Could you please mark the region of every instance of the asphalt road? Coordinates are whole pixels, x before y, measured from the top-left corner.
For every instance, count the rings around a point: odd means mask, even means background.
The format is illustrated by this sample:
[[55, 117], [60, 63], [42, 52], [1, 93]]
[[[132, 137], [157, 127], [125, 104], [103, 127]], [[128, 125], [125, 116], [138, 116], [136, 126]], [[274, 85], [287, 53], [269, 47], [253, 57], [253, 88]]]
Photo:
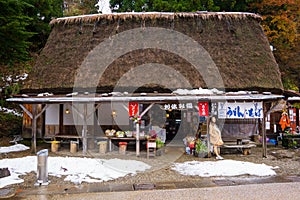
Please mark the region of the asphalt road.
[[115, 200], [161, 200], [171, 200], [175, 199], [177, 200], [184, 199], [191, 200], [195, 199], [214, 200], [236, 200], [234, 199], [241, 200], [245, 199], [250, 200], [272, 200], [284, 200], [282, 199], [295, 200], [300, 199], [300, 182], [292, 182], [290, 183], [279, 183], [257, 184], [242, 185], [232, 186], [226, 186], [203, 188], [197, 188], [166, 190], [157, 190], [114, 192], [92, 193], [86, 193], [50, 195], [31, 195], [21, 199], [41, 200], [45, 199], [62, 200], [80, 200], [84, 199], [93, 200], [97, 200], [101, 199], [106, 200], [110, 199]]

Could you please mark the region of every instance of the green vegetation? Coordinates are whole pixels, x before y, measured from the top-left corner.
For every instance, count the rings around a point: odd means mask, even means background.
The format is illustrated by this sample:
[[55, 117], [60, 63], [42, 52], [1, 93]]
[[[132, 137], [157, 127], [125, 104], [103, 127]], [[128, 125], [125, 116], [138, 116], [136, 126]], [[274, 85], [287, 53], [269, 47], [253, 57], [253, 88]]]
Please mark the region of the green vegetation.
[[1, 44], [0, 49], [0, 64], [10, 66], [16, 63], [23, 62], [31, 59], [30, 53], [39, 51], [44, 45], [50, 32], [50, 28], [49, 23], [52, 18], [62, 16], [62, 0], [0, 0], [1, 11], [0, 12], [0, 40]]
[[21, 133], [22, 127], [22, 117], [16, 116], [10, 113], [8, 113], [0, 112], [0, 136], [5, 136], [18, 135]]
[[208, 148], [204, 142], [199, 139], [198, 139], [195, 144], [195, 150], [197, 154], [203, 153], [207, 153], [208, 152]]
[[28, 50], [30, 45], [31, 44], [29, 40], [34, 34], [34, 33], [26, 29], [33, 20], [29, 16], [25, 15], [25, 10], [32, 6], [23, 1], [11, 0], [0, 0], [0, 4], [1, 8], [0, 13], [0, 44], [1, 42], [0, 49], [0, 64], [9, 64], [20, 61], [25, 61], [29, 59], [29, 54]]

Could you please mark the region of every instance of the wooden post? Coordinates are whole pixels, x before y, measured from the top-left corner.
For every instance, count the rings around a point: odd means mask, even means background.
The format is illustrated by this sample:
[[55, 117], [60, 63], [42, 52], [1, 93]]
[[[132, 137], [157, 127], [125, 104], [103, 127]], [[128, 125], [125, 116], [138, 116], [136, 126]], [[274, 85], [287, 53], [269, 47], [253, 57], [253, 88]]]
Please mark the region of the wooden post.
[[139, 122], [137, 122], [136, 125], [136, 156], [139, 157], [140, 155], [140, 142], [139, 135], [140, 137], [139, 126]]
[[48, 104], [42, 109], [40, 113], [38, 113], [38, 109], [37, 108], [38, 104], [32, 104], [32, 113], [28, 110], [22, 105], [20, 103], [20, 106], [23, 110], [32, 120], [32, 139], [31, 146], [32, 153], [36, 153], [36, 140], [37, 124], [37, 120], [46, 109], [48, 106]]
[[[139, 120], [136, 124], [136, 156], [139, 157], [140, 155], [140, 137], [139, 124]], [[152, 108], [155, 103], [152, 103], [141, 113], [142, 114], [137, 116], [141, 117], [147, 113], [145, 112], [147, 112]], [[139, 110], [138, 113], [136, 114], [139, 114]]]
[[32, 134], [31, 147], [31, 151], [32, 153], [36, 153], [37, 152], [36, 149], [36, 140], [37, 124], [37, 104], [32, 104]]
[[86, 155], [87, 151], [87, 104], [84, 104], [83, 111], [83, 127], [82, 131], [83, 147], [83, 154]]
[[64, 108], [64, 104], [59, 104], [59, 133], [62, 134], [63, 134], [63, 128], [64, 120], [63, 122], [64, 118], [64, 112], [65, 112]]
[[267, 144], [266, 137], [265, 122], [266, 121], [265, 118], [266, 116], [264, 115], [268, 112], [266, 112], [266, 106], [264, 101], [263, 103], [263, 111], [262, 126], [262, 146], [263, 150], [262, 155], [264, 157], [266, 157], [267, 153]]
[[87, 120], [90, 116], [94, 114], [95, 110], [95, 109], [99, 108], [101, 104], [97, 104], [99, 105], [90, 113], [88, 113], [87, 107], [87, 103], [84, 103], [83, 106], [83, 113], [80, 112], [80, 108], [79, 110], [75, 105], [76, 104], [72, 104], [72, 110], [74, 110], [79, 116], [83, 121], [82, 134], [81, 132], [83, 147], [83, 154], [85, 155], [87, 152], [87, 131], [88, 133], [87, 124]]
[[206, 120], [207, 123], [206, 125], [207, 127], [206, 131], [207, 129], [207, 135], [206, 133], [207, 138], [207, 142], [208, 154], [208, 158], [212, 157], [211, 156], [211, 150], [209, 149], [211, 149], [210, 145], [211, 147], [210, 142], [210, 138], [209, 129], [210, 117], [207, 117], [207, 122]]

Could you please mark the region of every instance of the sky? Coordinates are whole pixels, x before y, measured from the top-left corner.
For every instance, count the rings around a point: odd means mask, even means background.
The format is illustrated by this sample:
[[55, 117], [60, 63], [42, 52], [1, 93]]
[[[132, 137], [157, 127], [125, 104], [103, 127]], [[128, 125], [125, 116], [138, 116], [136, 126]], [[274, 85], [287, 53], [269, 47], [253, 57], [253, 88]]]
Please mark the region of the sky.
[[[129, 175], [133, 176], [147, 170], [151, 170], [151, 166], [143, 162], [134, 160], [114, 159], [100, 159], [92, 158], [70, 157], [56, 157], [48, 156], [47, 151], [44, 154], [36, 153], [40, 156], [47, 156], [47, 160], [48, 180], [51, 180], [51, 176], [60, 177], [64, 178], [64, 181], [68, 181], [76, 184], [80, 184], [84, 182], [92, 183], [112, 180]], [[232, 160], [220, 160], [218, 161], [192, 161], [181, 163], [170, 163], [172, 170], [183, 175], [207, 177], [217, 176], [221, 177], [226, 176], [252, 175], [255, 176], [272, 176], [276, 175], [274, 169], [277, 168], [263, 164], [257, 164], [249, 162], [245, 162]], [[37, 173], [37, 156], [28, 156], [20, 158], [9, 158], [0, 160], [0, 168], [8, 168], [11, 174], [11, 176], [0, 178], [0, 189], [10, 185], [24, 182], [25, 181], [18, 176], [33, 172]], [[26, 150], [30, 147], [21, 144], [17, 144], [9, 147], [0, 147], [0, 153], [7, 153], [15, 151], [21, 151]]]
[[109, 0], [99, 0], [97, 4], [96, 5], [98, 8], [98, 12], [104, 14], [108, 14], [112, 13], [110, 7]]

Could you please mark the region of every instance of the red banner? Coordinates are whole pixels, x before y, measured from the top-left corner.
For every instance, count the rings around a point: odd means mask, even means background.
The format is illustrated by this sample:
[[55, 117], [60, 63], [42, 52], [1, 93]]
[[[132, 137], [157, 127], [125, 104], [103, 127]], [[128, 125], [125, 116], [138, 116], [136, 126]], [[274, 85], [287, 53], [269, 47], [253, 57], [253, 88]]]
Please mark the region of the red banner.
[[199, 116], [208, 116], [209, 115], [208, 102], [198, 102], [199, 114]]
[[138, 102], [129, 102], [129, 107], [128, 112], [129, 110], [129, 116], [133, 117], [134, 116], [138, 113]]

